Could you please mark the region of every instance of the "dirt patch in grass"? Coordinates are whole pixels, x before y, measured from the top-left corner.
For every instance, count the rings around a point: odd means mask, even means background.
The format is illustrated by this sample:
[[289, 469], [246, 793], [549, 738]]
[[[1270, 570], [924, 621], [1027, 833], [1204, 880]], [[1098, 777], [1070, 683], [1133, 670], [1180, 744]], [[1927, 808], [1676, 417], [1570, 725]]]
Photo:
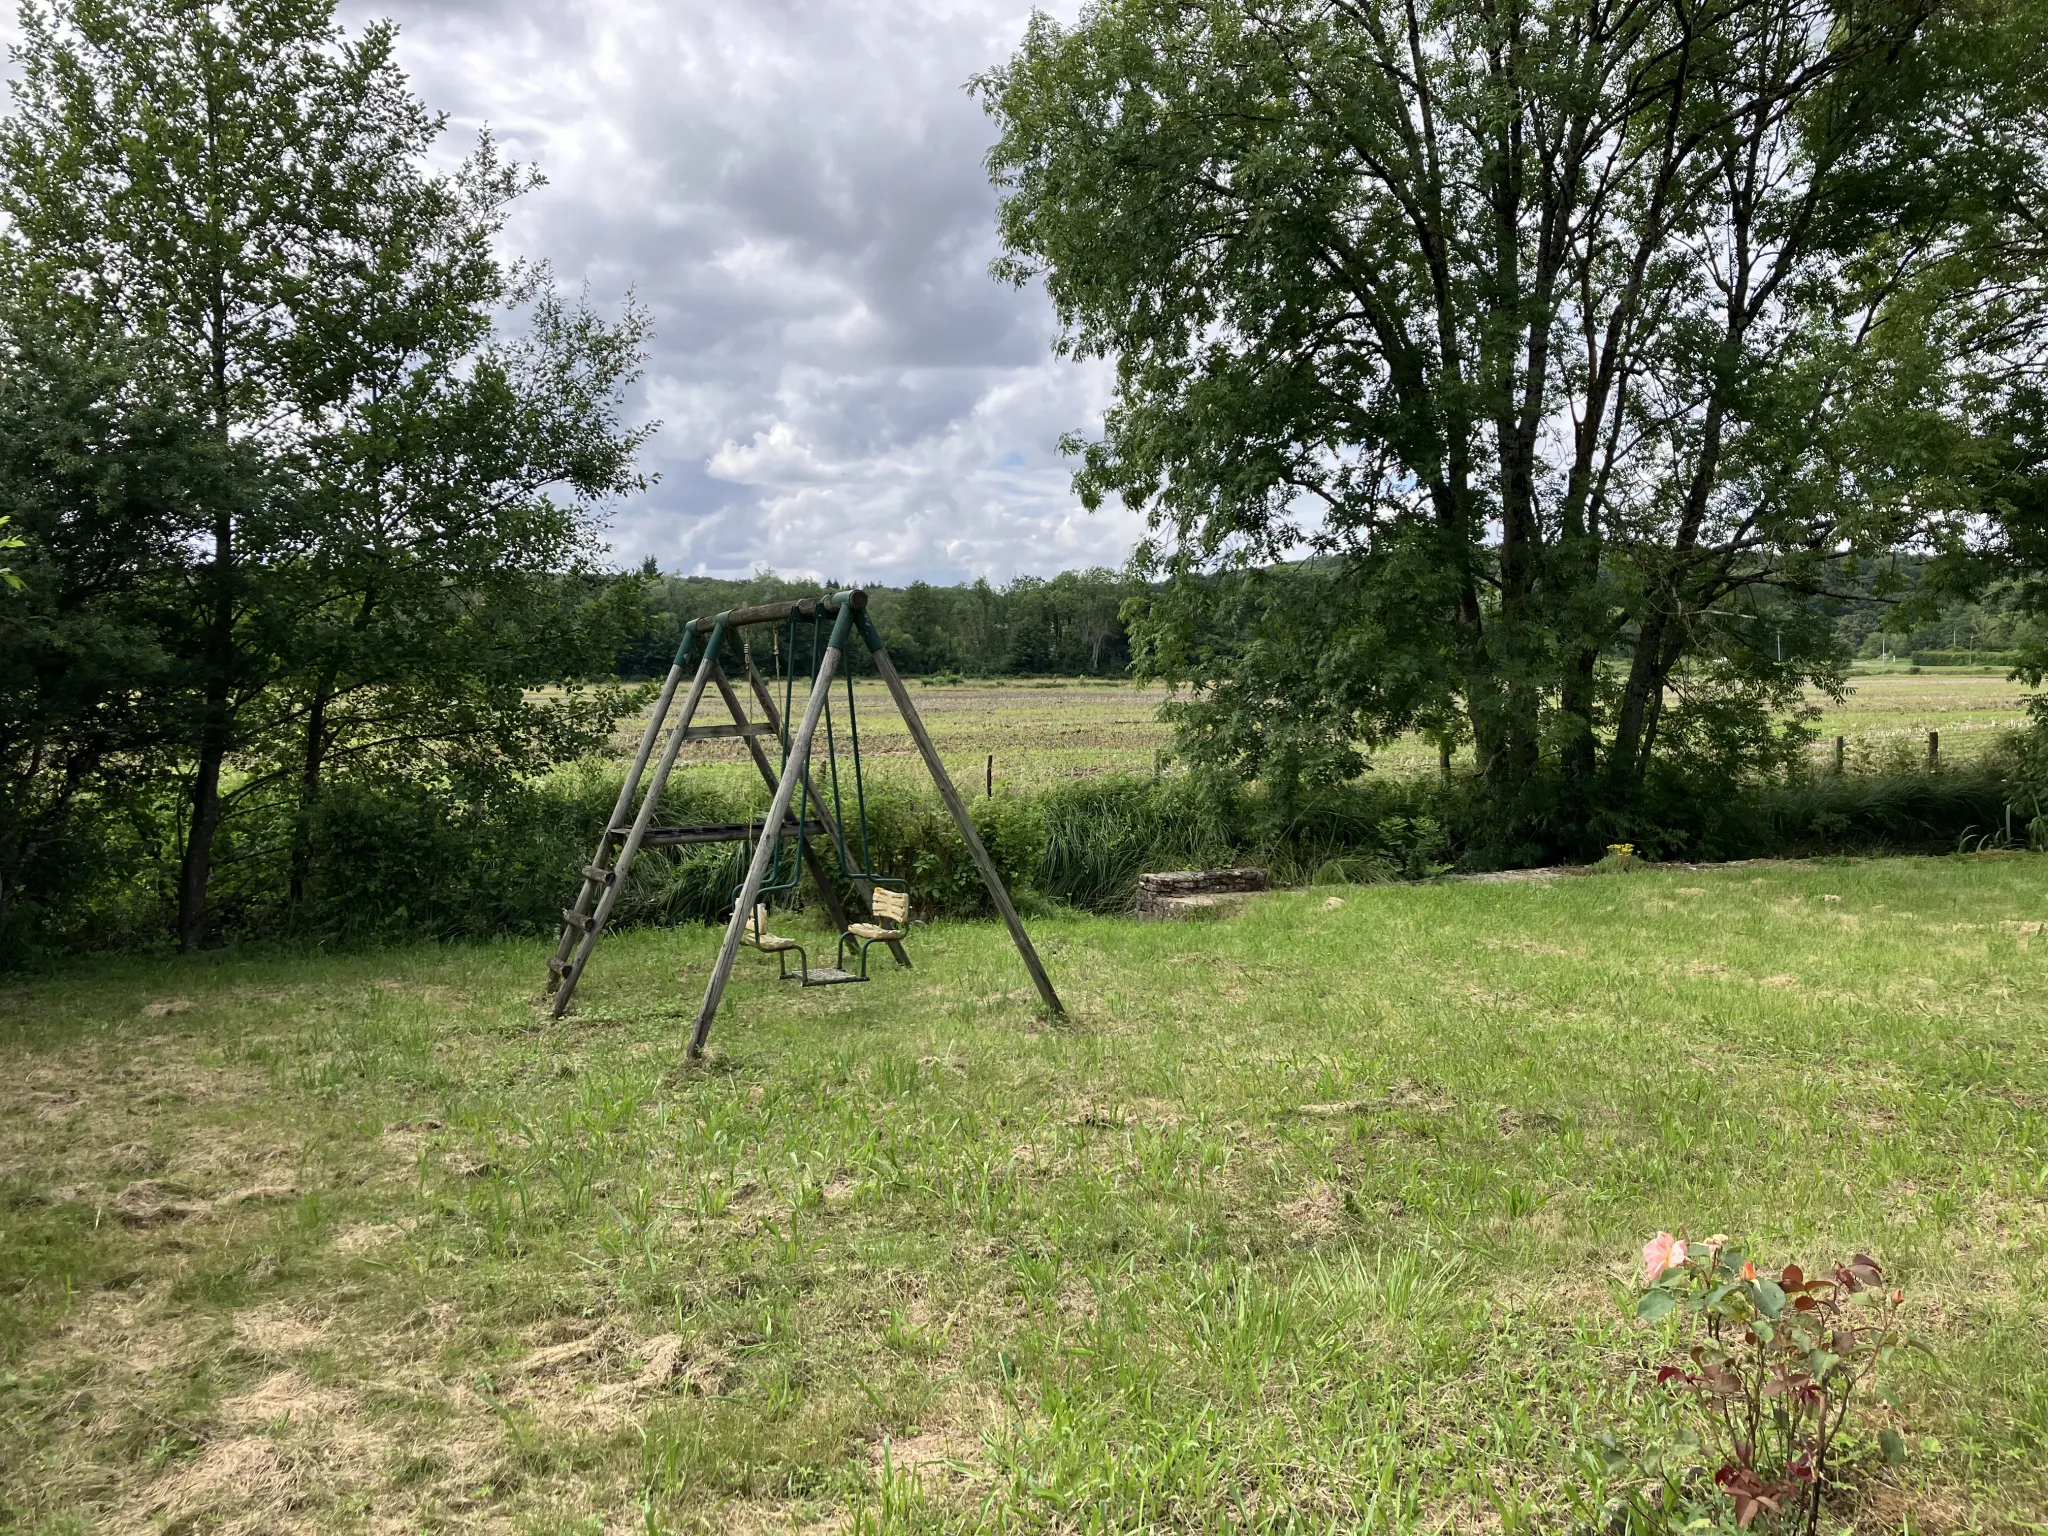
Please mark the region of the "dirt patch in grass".
[[173, 1370], [188, 1355], [190, 1327], [170, 1306], [174, 1280], [167, 1278], [150, 1285], [101, 1291], [83, 1299], [55, 1329], [53, 1336], [32, 1363], [39, 1369], [60, 1368], [66, 1360], [90, 1361], [124, 1375], [140, 1376]]
[[1310, 1243], [1323, 1241], [1337, 1234], [1344, 1226], [1348, 1214], [1345, 1193], [1333, 1184], [1319, 1183], [1298, 1197], [1277, 1207], [1275, 1214], [1286, 1223], [1297, 1240]]
[[58, 1124], [68, 1120], [84, 1101], [80, 1093], [68, 1090], [55, 1092], [33, 1091], [28, 1096], [29, 1113], [37, 1123], [47, 1125]]
[[885, 1465], [897, 1471], [945, 1481], [965, 1481], [980, 1471], [985, 1450], [980, 1430], [953, 1423], [934, 1427], [922, 1427], [914, 1434], [886, 1437], [874, 1446], [869, 1465], [879, 1474]]
[[1978, 1528], [1978, 1513], [1971, 1499], [1959, 1488], [1939, 1483], [1912, 1488], [1886, 1477], [1863, 1488], [1854, 1504], [1852, 1531], [1875, 1536], [1909, 1530], [1936, 1536]]
[[189, 1189], [178, 1183], [160, 1179], [143, 1179], [135, 1182], [122, 1189], [109, 1203], [115, 1214], [131, 1226], [148, 1227], [193, 1219], [209, 1210], [209, 1202], [192, 1194]]
[[673, 1333], [640, 1338], [616, 1324], [599, 1324], [577, 1337], [536, 1347], [511, 1369], [497, 1401], [506, 1406], [530, 1411], [547, 1424], [603, 1431], [622, 1425], [663, 1396], [711, 1397], [725, 1390], [734, 1380], [735, 1362], [727, 1350]]
[[235, 1314], [234, 1325], [237, 1338], [267, 1355], [289, 1356], [325, 1348], [331, 1341], [335, 1324], [331, 1317], [323, 1313], [285, 1303], [274, 1303]]
[[301, 1531], [320, 1528], [323, 1511], [338, 1500], [375, 1488], [393, 1445], [389, 1438], [365, 1425], [351, 1394], [315, 1384], [295, 1369], [269, 1375], [247, 1391], [223, 1401], [221, 1430], [189, 1461], [174, 1467], [141, 1492], [128, 1511], [129, 1518], [172, 1526], [198, 1521], [223, 1532]]
[[392, 1222], [355, 1223], [338, 1231], [331, 1241], [332, 1248], [339, 1254], [354, 1256], [376, 1252], [403, 1237], [409, 1229], [405, 1224]]

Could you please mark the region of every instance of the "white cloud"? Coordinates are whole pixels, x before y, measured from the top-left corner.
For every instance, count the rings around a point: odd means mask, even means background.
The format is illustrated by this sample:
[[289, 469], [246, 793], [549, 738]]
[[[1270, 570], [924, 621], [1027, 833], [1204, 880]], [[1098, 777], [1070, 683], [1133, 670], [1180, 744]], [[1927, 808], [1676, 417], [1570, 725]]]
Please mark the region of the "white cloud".
[[995, 199], [980, 165], [992, 128], [964, 87], [1017, 45], [1030, 10], [1027, 0], [700, 0], [685, 5], [425, 0], [365, 7], [349, 4], [349, 22], [389, 12], [402, 24], [400, 56], [428, 104], [452, 114], [451, 150], [486, 123], [510, 153], [538, 164], [550, 181], [520, 208], [506, 236], [517, 253], [544, 256], [604, 303], [635, 289], [658, 326], [643, 408], [664, 423], [648, 458], [663, 483], [615, 516], [609, 538], [622, 562], [654, 554], [666, 569], [735, 574], [756, 566], [851, 581], [998, 577], [1122, 560], [1138, 531], [1128, 513], [1081, 511], [1055, 443], [1062, 432], [1096, 425], [1109, 391], [1107, 371], [1051, 358], [1052, 315], [1041, 293], [1011, 291], [988, 278]]

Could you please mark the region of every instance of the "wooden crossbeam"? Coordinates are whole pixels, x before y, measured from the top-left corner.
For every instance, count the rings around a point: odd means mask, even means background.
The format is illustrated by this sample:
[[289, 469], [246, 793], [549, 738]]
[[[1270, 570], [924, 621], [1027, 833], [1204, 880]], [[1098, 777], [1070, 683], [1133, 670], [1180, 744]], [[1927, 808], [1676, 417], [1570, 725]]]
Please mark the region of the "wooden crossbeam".
[[[723, 823], [667, 828], [649, 827], [643, 832], [639, 847], [688, 846], [726, 842], [752, 841], [763, 836], [767, 830], [763, 822]], [[828, 829], [820, 819], [810, 817], [800, 825], [785, 819], [779, 836], [784, 837], [826, 835]], [[606, 835], [614, 841], [624, 841], [631, 829], [614, 827]]]
[[865, 591], [825, 594], [795, 600], [748, 606], [730, 610], [721, 615], [697, 619], [687, 627], [697, 634], [708, 635], [720, 622], [728, 633], [752, 625], [781, 622], [793, 616], [808, 618], [820, 610], [836, 615], [842, 605], [851, 607], [858, 611], [865, 609], [867, 598]]

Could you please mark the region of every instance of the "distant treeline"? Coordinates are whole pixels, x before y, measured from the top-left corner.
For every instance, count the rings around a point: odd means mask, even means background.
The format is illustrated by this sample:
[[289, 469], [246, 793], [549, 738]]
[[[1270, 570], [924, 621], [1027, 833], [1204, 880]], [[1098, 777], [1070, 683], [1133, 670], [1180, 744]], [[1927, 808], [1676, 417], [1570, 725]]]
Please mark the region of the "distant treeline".
[[[1125, 573], [1101, 567], [1048, 577], [1020, 576], [998, 587], [984, 579], [945, 587], [918, 581], [902, 587], [867, 585], [871, 610], [900, 671], [910, 675], [1015, 676], [1119, 676], [1130, 670], [1131, 644], [1123, 613], [1126, 602], [1145, 588]], [[1968, 601], [1929, 590], [1925, 561], [1903, 558], [1861, 571], [1844, 594], [1796, 598], [1784, 607], [1833, 624], [1842, 657], [1902, 656], [1926, 665], [2016, 665], [2022, 654], [2043, 644], [2039, 624], [2023, 611], [2015, 582], [1993, 583]], [[634, 681], [665, 672], [687, 620], [750, 604], [790, 599], [857, 584], [851, 580], [789, 580], [765, 570], [743, 579], [663, 575], [652, 560], [621, 580], [639, 584], [644, 621], [617, 654], [616, 675]], [[752, 636], [767, 671], [778, 654], [777, 645], [763, 630]], [[854, 646], [847, 665], [866, 671], [865, 649]], [[1768, 607], [1759, 622], [1772, 623]]]
[[1887, 655], [1930, 666], [1970, 664], [2021, 667], [2029, 656], [2048, 652], [2048, 635], [2029, 607], [2026, 582], [2012, 579], [1985, 582], [1964, 593], [1944, 589], [1928, 559], [1899, 556], [1865, 565], [1846, 585], [1851, 591], [1833, 596], [1804, 598], [1801, 605], [1831, 618], [1843, 654], [1867, 660]]
[[[1043, 578], [1022, 575], [999, 587], [983, 579], [968, 585], [938, 586], [919, 581], [903, 587], [867, 586], [871, 612], [899, 670], [908, 674], [1115, 676], [1127, 672], [1132, 654], [1119, 609], [1137, 585], [1116, 571], [1100, 568]], [[640, 571], [647, 619], [644, 629], [618, 654], [617, 671], [622, 678], [642, 680], [666, 672], [687, 621], [745, 605], [797, 598], [853, 583], [786, 580], [767, 570], [742, 580], [659, 574], [651, 562]], [[764, 629], [749, 635], [764, 673], [777, 656], [779, 641]], [[855, 671], [867, 668], [866, 649], [855, 645], [847, 654]]]

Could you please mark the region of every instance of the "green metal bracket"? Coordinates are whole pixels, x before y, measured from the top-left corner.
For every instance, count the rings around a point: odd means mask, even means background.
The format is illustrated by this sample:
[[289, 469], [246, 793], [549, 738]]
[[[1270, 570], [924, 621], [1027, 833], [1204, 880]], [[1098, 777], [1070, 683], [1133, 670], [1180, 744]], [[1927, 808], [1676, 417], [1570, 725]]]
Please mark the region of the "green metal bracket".
[[883, 642], [876, 627], [864, 608], [858, 617], [860, 631], [871, 652], [878, 652], [884, 649]]
[[828, 648], [837, 648], [843, 651], [845, 642], [854, 614], [852, 606], [835, 593], [837, 614], [828, 644]]

